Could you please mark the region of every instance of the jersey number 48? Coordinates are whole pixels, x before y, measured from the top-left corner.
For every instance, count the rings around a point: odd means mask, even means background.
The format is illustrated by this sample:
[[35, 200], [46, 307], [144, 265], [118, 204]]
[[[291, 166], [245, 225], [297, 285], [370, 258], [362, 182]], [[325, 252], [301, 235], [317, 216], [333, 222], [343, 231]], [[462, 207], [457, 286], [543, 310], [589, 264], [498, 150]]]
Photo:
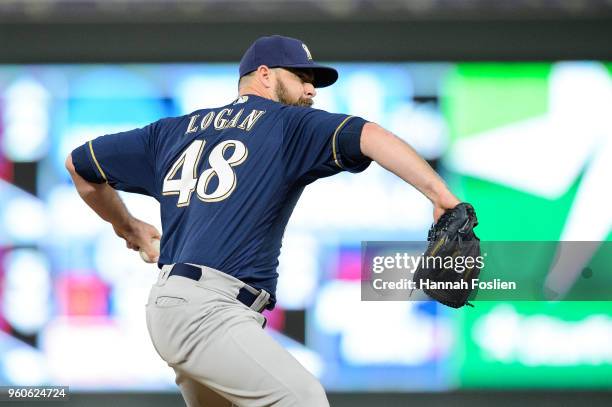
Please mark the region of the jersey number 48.
[[[177, 207], [188, 206], [194, 189], [199, 199], [205, 202], [216, 202], [221, 201], [229, 197], [236, 187], [236, 175], [232, 167], [239, 165], [245, 161], [249, 153], [243, 142], [236, 140], [227, 140], [220, 143], [211, 150], [208, 160], [210, 167], [197, 176], [196, 172], [205, 144], [205, 140], [195, 140], [178, 158], [171, 167], [164, 179], [162, 190], [163, 195], [178, 195]], [[207, 192], [209, 184], [216, 176], [218, 182], [217, 187], [212, 192]], [[235, 148], [230, 158], [224, 158], [225, 151], [231, 147]], [[176, 179], [176, 173], [181, 169], [180, 178]]]

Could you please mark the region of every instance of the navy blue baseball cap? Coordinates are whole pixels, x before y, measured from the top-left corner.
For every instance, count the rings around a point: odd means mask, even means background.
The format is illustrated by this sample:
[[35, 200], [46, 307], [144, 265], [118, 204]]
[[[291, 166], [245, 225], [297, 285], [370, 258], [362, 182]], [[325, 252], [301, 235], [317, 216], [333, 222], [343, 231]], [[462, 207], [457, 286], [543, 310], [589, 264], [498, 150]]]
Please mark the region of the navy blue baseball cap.
[[334, 83], [338, 78], [338, 72], [333, 68], [314, 63], [310, 52], [307, 46], [300, 40], [288, 37], [278, 35], [259, 37], [249, 48], [244, 54], [241, 60], [239, 70], [240, 77], [255, 71], [260, 65], [265, 65], [271, 68], [278, 67], [285, 68], [302, 69], [307, 68], [312, 70], [314, 75], [314, 80], [313, 85], [317, 88], [325, 87]]

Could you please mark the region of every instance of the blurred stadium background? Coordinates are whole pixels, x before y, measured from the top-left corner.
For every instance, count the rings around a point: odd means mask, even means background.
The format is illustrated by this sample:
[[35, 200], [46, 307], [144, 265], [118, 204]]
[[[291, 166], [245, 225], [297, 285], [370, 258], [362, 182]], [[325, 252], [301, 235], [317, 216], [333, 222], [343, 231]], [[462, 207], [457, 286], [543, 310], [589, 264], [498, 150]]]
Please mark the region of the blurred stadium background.
[[[4, 1], [0, 1], [0, 336], [0, 385], [69, 385], [74, 396], [67, 405], [181, 405], [170, 369], [160, 360], [149, 341], [144, 318], [145, 296], [157, 273], [117, 240], [110, 226], [98, 220], [79, 199], [62, 164], [67, 153], [82, 142], [99, 135], [142, 126], [161, 117], [185, 114], [199, 107], [224, 104], [236, 95], [238, 59], [257, 36], [276, 33], [303, 38], [317, 59], [338, 66], [341, 78], [335, 86], [320, 90], [314, 107], [363, 116], [388, 128], [413, 145], [440, 172], [459, 197], [475, 203], [481, 219], [479, 234], [484, 240], [612, 240], [612, 1], [363, 0], [101, 1]], [[429, 303], [359, 302], [360, 248], [361, 240], [419, 240], [425, 236], [431, 218], [429, 202], [374, 164], [361, 176], [344, 174], [312, 184], [298, 205], [286, 233], [280, 267], [279, 305], [269, 316], [268, 330], [324, 383], [333, 406], [474, 405], [612, 405], [612, 302], [487, 302], [470, 309], [452, 310]], [[158, 205], [152, 198], [123, 194], [130, 211], [158, 226]]]

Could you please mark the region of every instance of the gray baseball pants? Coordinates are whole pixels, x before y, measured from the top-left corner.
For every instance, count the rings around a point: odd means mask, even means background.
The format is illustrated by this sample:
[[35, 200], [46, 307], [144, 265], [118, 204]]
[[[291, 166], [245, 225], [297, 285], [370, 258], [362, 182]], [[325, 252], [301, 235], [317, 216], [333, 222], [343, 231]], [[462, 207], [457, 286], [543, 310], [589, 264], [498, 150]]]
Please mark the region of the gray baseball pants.
[[172, 266], [163, 266], [156, 283], [151, 289], [146, 309], [147, 325], [154, 347], [162, 358], [176, 372], [176, 382], [188, 407], [197, 406], [213, 407], [234, 405], [243, 407], [276, 406], [306, 406], [310, 407], [329, 406], [323, 387], [295, 358], [262, 329], [265, 322], [264, 316], [236, 300], [238, 292], [245, 284], [233, 277], [214, 269], [202, 266], [202, 276], [198, 282], [181, 276], [168, 276]]

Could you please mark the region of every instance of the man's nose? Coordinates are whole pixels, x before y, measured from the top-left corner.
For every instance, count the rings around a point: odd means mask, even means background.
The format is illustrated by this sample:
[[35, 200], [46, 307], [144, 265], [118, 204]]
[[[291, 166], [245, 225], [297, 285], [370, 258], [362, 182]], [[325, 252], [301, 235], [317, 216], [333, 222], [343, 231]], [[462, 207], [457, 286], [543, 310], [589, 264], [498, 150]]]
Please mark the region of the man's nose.
[[313, 85], [314, 84], [309, 83], [305, 83], [304, 86], [304, 92], [308, 97], [312, 98], [316, 96], [316, 90]]

